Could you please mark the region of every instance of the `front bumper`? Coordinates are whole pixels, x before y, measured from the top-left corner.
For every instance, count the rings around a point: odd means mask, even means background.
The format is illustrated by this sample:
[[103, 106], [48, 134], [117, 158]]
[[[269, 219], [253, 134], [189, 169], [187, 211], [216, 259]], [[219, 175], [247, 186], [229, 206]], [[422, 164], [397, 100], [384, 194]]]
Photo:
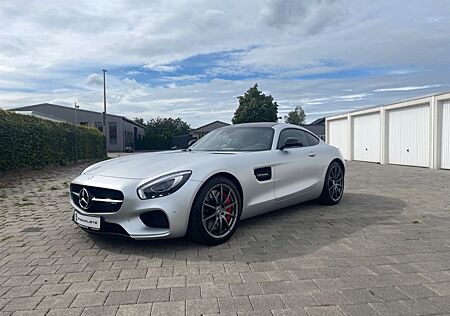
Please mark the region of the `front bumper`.
[[[75, 196], [71, 194], [70, 200], [73, 207], [79, 214], [101, 218], [101, 223], [100, 230], [95, 232], [103, 232], [127, 235], [134, 239], [148, 239], [171, 238], [181, 237], [185, 235], [187, 229], [191, 207], [196, 194], [202, 183], [201, 182], [189, 179], [179, 190], [170, 195], [149, 200], [141, 200], [137, 195], [136, 189], [145, 181], [140, 180], [87, 175], [89, 174], [82, 174], [73, 181], [73, 184], [117, 190], [121, 191], [124, 196], [123, 203], [118, 211], [111, 213], [103, 212], [99, 213], [87, 212], [74, 203]], [[168, 222], [168, 228], [150, 227], [144, 224], [139, 215], [153, 211], [161, 211], [166, 215]]]

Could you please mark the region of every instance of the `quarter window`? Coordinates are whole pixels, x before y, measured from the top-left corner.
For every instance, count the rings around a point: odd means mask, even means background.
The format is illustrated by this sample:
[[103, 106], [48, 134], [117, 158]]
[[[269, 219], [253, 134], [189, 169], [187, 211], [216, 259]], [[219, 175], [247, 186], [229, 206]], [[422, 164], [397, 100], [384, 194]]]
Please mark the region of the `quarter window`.
[[314, 136], [311, 134], [307, 132], [305, 132], [307, 138], [309, 143], [309, 146], [314, 146], [319, 144], [319, 140]]

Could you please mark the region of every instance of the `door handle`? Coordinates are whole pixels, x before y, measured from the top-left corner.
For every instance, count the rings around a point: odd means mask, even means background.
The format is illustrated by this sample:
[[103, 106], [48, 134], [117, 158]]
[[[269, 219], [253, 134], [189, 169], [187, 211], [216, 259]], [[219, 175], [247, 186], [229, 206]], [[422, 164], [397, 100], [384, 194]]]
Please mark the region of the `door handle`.
[[309, 152], [308, 155], [310, 157], [315, 157], [316, 155], [317, 154], [313, 152]]

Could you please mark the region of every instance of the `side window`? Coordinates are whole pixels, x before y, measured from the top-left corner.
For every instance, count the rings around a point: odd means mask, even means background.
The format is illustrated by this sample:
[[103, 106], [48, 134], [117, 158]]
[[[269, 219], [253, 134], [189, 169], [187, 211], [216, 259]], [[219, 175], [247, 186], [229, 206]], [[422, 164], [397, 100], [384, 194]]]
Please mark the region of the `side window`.
[[311, 134], [307, 132], [305, 132], [307, 138], [310, 146], [314, 146], [319, 144], [319, 140], [314, 136]]
[[289, 129], [284, 129], [280, 134], [277, 146], [277, 148], [281, 148], [282, 145], [284, 145], [286, 138], [292, 137], [298, 139], [303, 143], [303, 147], [305, 147], [309, 146], [309, 144], [307, 136], [305, 132], [299, 129], [291, 128], [287, 128]]

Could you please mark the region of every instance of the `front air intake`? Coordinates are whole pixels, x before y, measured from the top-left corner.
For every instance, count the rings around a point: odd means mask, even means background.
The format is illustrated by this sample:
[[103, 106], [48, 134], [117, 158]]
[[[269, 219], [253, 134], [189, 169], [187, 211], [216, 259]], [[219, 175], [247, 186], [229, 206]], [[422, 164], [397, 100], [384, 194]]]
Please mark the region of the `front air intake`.
[[169, 224], [168, 219], [166, 215], [163, 211], [152, 211], [140, 215], [141, 220], [146, 226], [154, 228], [169, 228]]

